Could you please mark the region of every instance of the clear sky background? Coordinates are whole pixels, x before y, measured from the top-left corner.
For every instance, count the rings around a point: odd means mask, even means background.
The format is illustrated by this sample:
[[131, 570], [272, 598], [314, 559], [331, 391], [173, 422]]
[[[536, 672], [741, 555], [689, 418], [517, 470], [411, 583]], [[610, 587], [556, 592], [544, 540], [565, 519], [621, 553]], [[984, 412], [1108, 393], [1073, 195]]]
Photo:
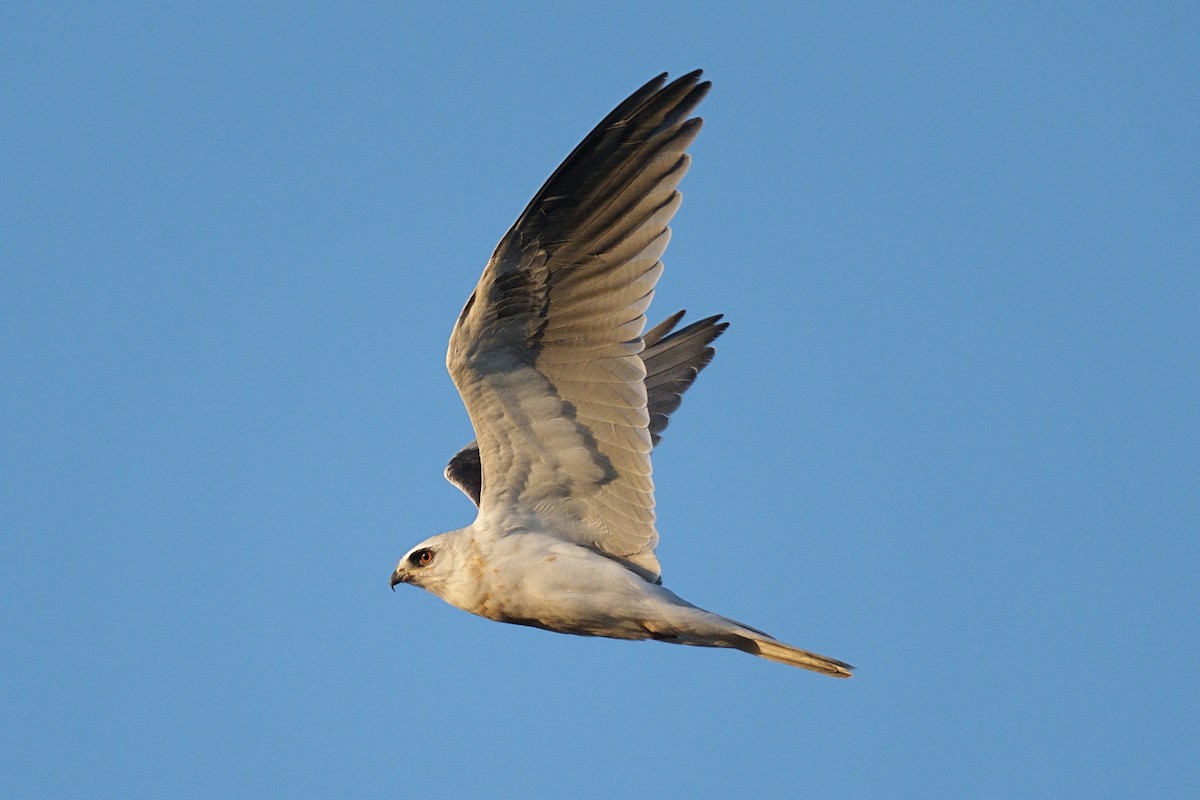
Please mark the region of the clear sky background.
[[[4, 543], [0, 569], [0, 795], [13, 798], [244, 797], [1195, 797], [1199, 791], [1200, 546], [1200, 12], [1195, 4], [513, 4], [55, 4], [6, 2], [0, 12], [0, 519]], [[609, 109], [654, 74], [702, 68], [714, 82], [651, 322], [677, 309], [726, 314], [733, 325], [655, 454], [666, 584], [690, 600], [860, 667], [843, 682], [729, 652], [569, 637], [482, 621], [387, 579], [397, 558], [427, 535], [469, 524], [474, 511], [440, 471], [472, 431], [443, 364], [448, 332], [495, 243], [558, 162]]]

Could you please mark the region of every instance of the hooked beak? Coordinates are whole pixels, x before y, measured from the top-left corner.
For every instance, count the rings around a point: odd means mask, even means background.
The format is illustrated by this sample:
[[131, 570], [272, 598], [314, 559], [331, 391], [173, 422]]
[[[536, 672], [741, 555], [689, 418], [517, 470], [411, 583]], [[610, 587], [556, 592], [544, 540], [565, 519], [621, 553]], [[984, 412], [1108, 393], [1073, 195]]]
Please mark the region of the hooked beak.
[[392, 574], [390, 580], [390, 585], [394, 593], [395, 587], [398, 583], [404, 583], [408, 581], [408, 577], [407, 573], [403, 572], [399, 569], [396, 569]]

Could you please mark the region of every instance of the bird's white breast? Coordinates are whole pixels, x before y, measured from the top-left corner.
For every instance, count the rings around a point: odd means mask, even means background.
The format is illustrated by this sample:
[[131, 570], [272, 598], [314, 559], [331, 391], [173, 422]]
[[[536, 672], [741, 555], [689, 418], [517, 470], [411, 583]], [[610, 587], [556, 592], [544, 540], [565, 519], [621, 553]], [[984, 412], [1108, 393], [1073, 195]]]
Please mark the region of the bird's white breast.
[[436, 591], [444, 600], [462, 609], [493, 620], [534, 626], [565, 633], [639, 639], [655, 635], [645, 621], [662, 618], [665, 611], [679, 608], [680, 601], [672, 593], [643, 579], [616, 561], [580, 546], [543, 533], [529, 532], [498, 534], [464, 528], [461, 561], [456, 575]]

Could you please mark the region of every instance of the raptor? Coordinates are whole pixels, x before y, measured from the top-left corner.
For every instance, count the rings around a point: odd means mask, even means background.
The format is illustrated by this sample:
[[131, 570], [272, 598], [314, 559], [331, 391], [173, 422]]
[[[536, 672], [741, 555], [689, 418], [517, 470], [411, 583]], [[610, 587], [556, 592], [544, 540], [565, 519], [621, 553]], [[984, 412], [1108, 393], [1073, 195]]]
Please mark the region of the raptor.
[[691, 161], [686, 151], [702, 126], [692, 113], [711, 87], [696, 70], [669, 83], [662, 74], [633, 93], [597, 125], [548, 179], [498, 245], [459, 316], [450, 340], [446, 364], [472, 421], [477, 440], [451, 459], [446, 475], [476, 502], [479, 514], [471, 526], [425, 539], [402, 557], [391, 575], [391, 587], [404, 582], [428, 590], [460, 609], [491, 619], [573, 634], [734, 649], [833, 676], [850, 677], [849, 664], [789, 645], [755, 628], [690, 604], [662, 585], [650, 454], [681, 396], [712, 357], [711, 343], [726, 327], [714, 316], [675, 331], [681, 313], [646, 332], [646, 317], [681, 196], [677, 188]]

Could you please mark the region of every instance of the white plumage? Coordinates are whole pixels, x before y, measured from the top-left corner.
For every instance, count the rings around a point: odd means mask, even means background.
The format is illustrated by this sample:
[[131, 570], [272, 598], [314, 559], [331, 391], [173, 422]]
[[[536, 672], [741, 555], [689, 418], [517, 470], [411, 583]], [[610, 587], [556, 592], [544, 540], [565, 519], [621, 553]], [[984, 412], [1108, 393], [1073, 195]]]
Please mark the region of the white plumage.
[[695, 71], [667, 85], [664, 74], [645, 85], [612, 111], [556, 170], [498, 245], [452, 332], [446, 363], [471, 417], [477, 440], [452, 459], [446, 475], [478, 503], [479, 514], [473, 525], [424, 540], [400, 560], [390, 582], [420, 585], [455, 606], [487, 618], [567, 633], [732, 648], [839, 677], [851, 675], [847, 664], [786, 645], [758, 630], [691, 605], [661, 585], [650, 453], [682, 394], [712, 357], [711, 342], [726, 328], [716, 316], [673, 332], [679, 313], [644, 336], [645, 314], [663, 267], [661, 259], [670, 237], [669, 223], [681, 201], [677, 186], [690, 165], [686, 149], [700, 130], [701, 120], [689, 116], [711, 86]]

